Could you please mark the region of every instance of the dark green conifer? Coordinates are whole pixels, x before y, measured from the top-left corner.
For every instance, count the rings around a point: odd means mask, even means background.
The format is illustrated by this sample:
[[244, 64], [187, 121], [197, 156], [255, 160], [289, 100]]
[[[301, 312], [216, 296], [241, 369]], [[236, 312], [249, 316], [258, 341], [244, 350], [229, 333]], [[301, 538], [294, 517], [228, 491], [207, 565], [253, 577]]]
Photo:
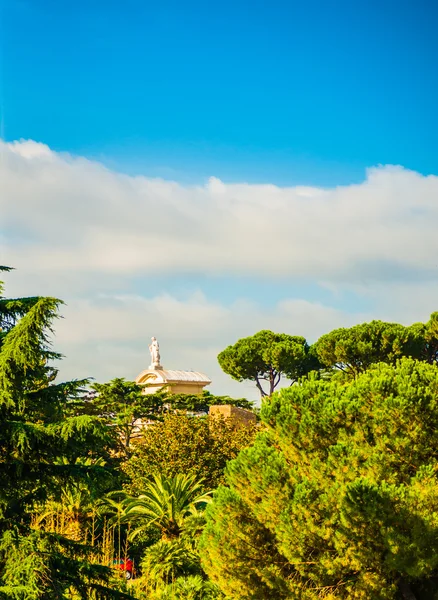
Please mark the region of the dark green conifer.
[[52, 350], [49, 336], [61, 302], [55, 298], [37, 297], [10, 299], [0, 297], [0, 518], [0, 598], [22, 600], [77, 598], [129, 598], [124, 594], [106, 586], [112, 572], [105, 567], [88, 563], [86, 548], [58, 535], [30, 527], [33, 508], [49, 497], [56, 497], [63, 483], [70, 482], [87, 475], [89, 481], [108, 475], [104, 468], [81, 464], [79, 458], [94, 458], [100, 455], [108, 440], [108, 431], [104, 423], [92, 416], [74, 414], [70, 406], [81, 397], [85, 381], [56, 382], [57, 370], [53, 363], [61, 356]]

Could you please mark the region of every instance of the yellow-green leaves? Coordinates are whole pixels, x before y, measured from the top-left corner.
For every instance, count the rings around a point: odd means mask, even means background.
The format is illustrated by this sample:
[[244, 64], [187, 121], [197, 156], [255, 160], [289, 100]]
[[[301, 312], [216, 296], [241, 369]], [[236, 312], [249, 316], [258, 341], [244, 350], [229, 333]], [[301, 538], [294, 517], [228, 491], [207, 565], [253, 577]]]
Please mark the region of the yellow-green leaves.
[[438, 588], [434, 575], [438, 566], [438, 368], [427, 363], [405, 358], [393, 365], [379, 363], [349, 383], [313, 379], [280, 391], [264, 403], [261, 416], [268, 429], [257, 437], [255, 444], [242, 452], [227, 468], [227, 487], [219, 489], [207, 514], [207, 525], [203, 539], [205, 570], [227, 594], [232, 590], [236, 599], [264, 597], [317, 599], [322, 598], [399, 600], [402, 589], [409, 590], [420, 598], [434, 598]]

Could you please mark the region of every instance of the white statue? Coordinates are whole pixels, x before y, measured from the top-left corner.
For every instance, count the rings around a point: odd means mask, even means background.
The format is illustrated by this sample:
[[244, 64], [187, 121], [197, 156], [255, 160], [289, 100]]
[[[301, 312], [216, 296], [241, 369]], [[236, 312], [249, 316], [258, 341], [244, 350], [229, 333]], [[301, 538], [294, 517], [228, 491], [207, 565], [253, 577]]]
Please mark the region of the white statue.
[[149, 348], [151, 355], [151, 364], [150, 368], [153, 369], [157, 369], [161, 368], [160, 361], [160, 357], [159, 346], [158, 342], [155, 337], [150, 338], [152, 341], [150, 345], [149, 344]]

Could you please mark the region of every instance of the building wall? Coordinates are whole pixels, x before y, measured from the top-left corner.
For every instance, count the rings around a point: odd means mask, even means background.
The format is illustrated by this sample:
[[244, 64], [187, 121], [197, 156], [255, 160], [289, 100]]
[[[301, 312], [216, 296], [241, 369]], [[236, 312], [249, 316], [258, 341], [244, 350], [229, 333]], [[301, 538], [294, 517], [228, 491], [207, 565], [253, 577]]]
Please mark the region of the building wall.
[[193, 382], [182, 382], [171, 384], [165, 384], [159, 383], [155, 384], [151, 381], [146, 381], [151, 386], [144, 388], [144, 393], [149, 394], [154, 393], [166, 385], [172, 393], [179, 394], [202, 395], [203, 389], [205, 386], [205, 384]]
[[200, 395], [202, 394], [204, 385], [197, 383], [190, 383], [180, 382], [182, 383], [177, 383], [170, 386], [172, 393], [178, 394], [183, 393], [183, 394]]
[[233, 424], [237, 427], [255, 425], [257, 420], [256, 415], [250, 411], [243, 409], [230, 405], [216, 405], [210, 407], [209, 412], [210, 417], [218, 417], [222, 416], [224, 418], [230, 419]]

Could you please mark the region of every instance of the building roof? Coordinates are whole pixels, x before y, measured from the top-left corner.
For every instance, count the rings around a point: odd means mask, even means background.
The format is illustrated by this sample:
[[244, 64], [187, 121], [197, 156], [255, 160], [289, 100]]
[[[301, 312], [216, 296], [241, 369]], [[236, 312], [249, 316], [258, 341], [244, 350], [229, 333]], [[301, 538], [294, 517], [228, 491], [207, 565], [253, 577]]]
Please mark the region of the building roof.
[[191, 382], [210, 384], [211, 380], [204, 374], [200, 372], [175, 370], [171, 370], [147, 369], [140, 374], [136, 379], [139, 384], [146, 379], [154, 379], [158, 382], [168, 383]]

